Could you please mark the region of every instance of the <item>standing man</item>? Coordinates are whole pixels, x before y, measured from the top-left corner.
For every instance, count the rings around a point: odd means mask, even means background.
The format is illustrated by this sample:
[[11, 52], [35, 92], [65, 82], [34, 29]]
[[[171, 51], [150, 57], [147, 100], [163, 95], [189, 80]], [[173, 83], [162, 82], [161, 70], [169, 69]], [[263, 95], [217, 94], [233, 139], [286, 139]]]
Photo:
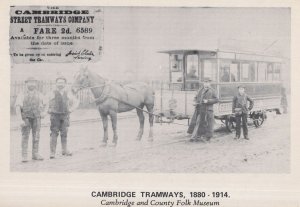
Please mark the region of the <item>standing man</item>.
[[38, 152], [39, 148], [40, 131], [41, 123], [41, 118], [44, 118], [45, 114], [45, 107], [44, 96], [38, 92], [37, 87], [37, 81], [34, 77], [30, 77], [25, 80], [26, 87], [25, 92], [18, 95], [15, 106], [16, 106], [16, 113], [18, 118], [21, 123], [22, 141], [21, 148], [22, 146], [22, 162], [28, 162], [28, 144], [30, 129], [32, 133], [32, 160], [43, 160], [43, 157], [40, 156]]
[[[236, 135], [235, 139], [239, 139], [240, 138], [241, 130], [241, 122], [242, 122], [244, 138], [248, 140], [249, 140], [248, 133], [247, 121], [248, 113], [253, 107], [254, 103], [252, 99], [245, 93], [245, 86], [241, 85], [239, 86], [238, 87], [238, 93], [233, 99], [232, 110], [235, 115], [236, 123]], [[249, 100], [249, 106], [248, 108], [247, 103]]]
[[213, 136], [214, 114], [213, 109], [213, 105], [219, 101], [216, 94], [215, 90], [213, 88], [212, 89], [210, 84], [211, 80], [210, 78], [204, 78], [203, 86], [197, 93], [196, 98], [195, 96], [196, 107], [195, 112], [191, 121], [191, 123], [188, 129], [188, 133], [192, 134], [190, 141], [198, 141], [202, 140], [201, 137], [204, 136], [205, 140], [203, 141], [210, 141], [210, 140]]
[[48, 111], [50, 115], [50, 123], [51, 121], [50, 128], [51, 133], [50, 136], [50, 159], [54, 159], [55, 157], [57, 141], [57, 138], [60, 132], [61, 139], [62, 153], [63, 156], [72, 156], [72, 154], [67, 148], [67, 136], [69, 124], [69, 117], [70, 113], [74, 111], [78, 106], [79, 102], [73, 95], [73, 94], [66, 90], [66, 86], [67, 80], [64, 76], [60, 76], [56, 78], [56, 88], [50, 93], [49, 100], [49, 109]]

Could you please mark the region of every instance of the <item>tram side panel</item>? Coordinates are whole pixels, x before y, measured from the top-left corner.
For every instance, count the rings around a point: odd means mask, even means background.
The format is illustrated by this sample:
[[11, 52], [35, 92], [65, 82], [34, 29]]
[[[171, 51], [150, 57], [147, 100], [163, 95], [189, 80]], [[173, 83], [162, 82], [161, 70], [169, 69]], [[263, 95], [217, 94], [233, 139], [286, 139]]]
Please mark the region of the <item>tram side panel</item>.
[[[197, 91], [174, 91], [172, 95], [172, 91], [166, 90], [165, 89], [162, 93], [160, 92], [162, 91], [158, 90], [154, 93], [156, 94], [155, 105], [155, 110], [156, 114], [162, 113], [166, 116], [168, 116], [171, 108], [170, 105], [170, 100], [173, 100], [172, 99], [176, 101], [176, 107], [174, 108], [174, 112], [178, 115], [186, 115], [190, 118], [191, 118], [195, 110], [195, 103], [194, 99], [196, 95]], [[219, 103], [215, 104], [214, 105], [214, 111], [218, 113], [220, 108]], [[230, 110], [223, 109], [225, 114], [227, 113], [227, 114], [231, 113], [231, 109]], [[231, 103], [229, 103], [230, 105], [229, 107], [231, 108]]]
[[[255, 84], [245, 84], [246, 88], [246, 92], [254, 101], [254, 106], [252, 111], [265, 111], [280, 110], [281, 106], [281, 97], [280, 90], [281, 84], [260, 83], [262, 84], [253, 83]], [[227, 84], [225, 85], [220, 85], [219, 98], [220, 102], [219, 103], [218, 109], [215, 114], [218, 117], [222, 118], [222, 116], [232, 114], [232, 102], [233, 96], [237, 93], [236, 84]]]
[[158, 113], [162, 113], [167, 116], [170, 110], [173, 109], [174, 112], [178, 115], [187, 115], [191, 117], [193, 115], [195, 107], [194, 97], [196, 96], [196, 91], [175, 91], [173, 92], [169, 90], [165, 90], [161, 91], [162, 90], [158, 90], [156, 91], [155, 92], [155, 112]]
[[[280, 97], [266, 98], [262, 98], [256, 97], [258, 98], [253, 98], [254, 102], [254, 106], [252, 110], [253, 111], [261, 111], [276, 110], [280, 110], [281, 106], [280, 107], [281, 99]], [[232, 101], [228, 100], [227, 101], [223, 100], [221, 100], [220, 103], [216, 104], [215, 111], [215, 116], [218, 117], [222, 118], [222, 116], [231, 115], [232, 113]]]
[[[192, 118], [195, 109], [195, 105], [194, 98], [197, 92], [195, 91], [176, 91], [172, 92], [171, 90], [156, 90], [155, 109], [155, 113], [162, 113], [168, 117], [171, 108], [176, 114], [187, 115]], [[264, 111], [281, 110], [281, 95], [272, 93], [261, 95], [257, 93], [251, 93], [250, 95], [254, 101], [254, 106], [252, 111]], [[224, 119], [229, 115], [232, 115], [232, 101], [234, 94], [224, 97], [223, 94], [220, 94], [219, 99], [219, 103], [215, 104], [214, 105], [215, 118]], [[175, 103], [170, 100], [175, 100]]]

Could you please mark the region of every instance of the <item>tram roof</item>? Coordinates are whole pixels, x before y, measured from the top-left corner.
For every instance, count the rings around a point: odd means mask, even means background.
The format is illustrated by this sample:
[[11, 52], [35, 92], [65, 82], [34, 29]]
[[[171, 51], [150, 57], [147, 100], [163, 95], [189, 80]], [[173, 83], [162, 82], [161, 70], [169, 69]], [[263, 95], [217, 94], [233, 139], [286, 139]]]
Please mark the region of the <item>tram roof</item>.
[[177, 49], [175, 50], [169, 50], [157, 51], [160, 53], [175, 54], [193, 53], [193, 52], [197, 53], [200, 52], [207, 53], [212, 52], [216, 52], [219, 50], [205, 50], [189, 49]]
[[[246, 59], [251, 59], [256, 57], [257, 59], [261, 59], [263, 56], [265, 60], [273, 62], [282, 62], [285, 58], [283, 57], [272, 55], [256, 53], [257, 52], [239, 51], [229, 50], [209, 49], [200, 50], [198, 49], [175, 49], [173, 50], [166, 50], [158, 51], [158, 53], [174, 54], [181, 54], [192, 53], [190, 54], [197, 53], [201, 53], [205, 54], [210, 53], [229, 54], [233, 54], [236, 56], [232, 59], [244, 59], [246, 56]], [[238, 56], [239, 54], [239, 58]]]

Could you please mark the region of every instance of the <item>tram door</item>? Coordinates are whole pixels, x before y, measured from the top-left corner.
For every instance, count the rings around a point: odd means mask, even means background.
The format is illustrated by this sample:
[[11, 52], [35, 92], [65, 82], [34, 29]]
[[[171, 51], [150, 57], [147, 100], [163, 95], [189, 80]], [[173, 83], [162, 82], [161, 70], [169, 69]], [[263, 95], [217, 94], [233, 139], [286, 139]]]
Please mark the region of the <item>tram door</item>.
[[183, 75], [183, 54], [171, 54], [170, 57], [170, 81], [172, 84], [172, 89], [177, 90], [182, 90], [183, 88], [183, 80], [184, 82]]
[[199, 59], [198, 54], [188, 54], [187, 56], [186, 54], [185, 60], [186, 64], [185, 65], [185, 84], [184, 89], [187, 90], [198, 90], [199, 88], [200, 71], [199, 70]]

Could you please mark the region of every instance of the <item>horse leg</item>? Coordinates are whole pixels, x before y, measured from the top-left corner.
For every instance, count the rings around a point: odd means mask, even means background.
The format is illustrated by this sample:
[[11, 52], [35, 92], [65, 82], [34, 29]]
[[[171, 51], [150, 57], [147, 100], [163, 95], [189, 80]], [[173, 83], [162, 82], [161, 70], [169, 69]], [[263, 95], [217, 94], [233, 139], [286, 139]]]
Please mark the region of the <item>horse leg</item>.
[[103, 139], [101, 145], [101, 146], [105, 146], [107, 145], [108, 135], [108, 119], [107, 114], [100, 111], [100, 115], [102, 120], [104, 133]]
[[149, 134], [148, 141], [153, 141], [153, 123], [154, 117], [153, 112], [154, 106], [153, 104], [150, 104], [146, 105], [147, 110], [149, 113], [149, 117], [150, 129]]
[[[137, 138], [138, 141], [141, 140], [143, 134], [144, 128], [144, 120], [145, 118], [142, 110], [136, 109], [140, 124], [140, 128], [138, 133]], [[140, 108], [144, 108], [142, 107], [144, 106], [140, 107]]]
[[117, 131], [117, 113], [115, 111], [111, 111], [113, 112], [110, 112], [110, 115], [112, 124], [113, 134], [114, 132], [113, 138], [113, 142], [112, 140], [113, 145], [117, 145], [118, 138]]

